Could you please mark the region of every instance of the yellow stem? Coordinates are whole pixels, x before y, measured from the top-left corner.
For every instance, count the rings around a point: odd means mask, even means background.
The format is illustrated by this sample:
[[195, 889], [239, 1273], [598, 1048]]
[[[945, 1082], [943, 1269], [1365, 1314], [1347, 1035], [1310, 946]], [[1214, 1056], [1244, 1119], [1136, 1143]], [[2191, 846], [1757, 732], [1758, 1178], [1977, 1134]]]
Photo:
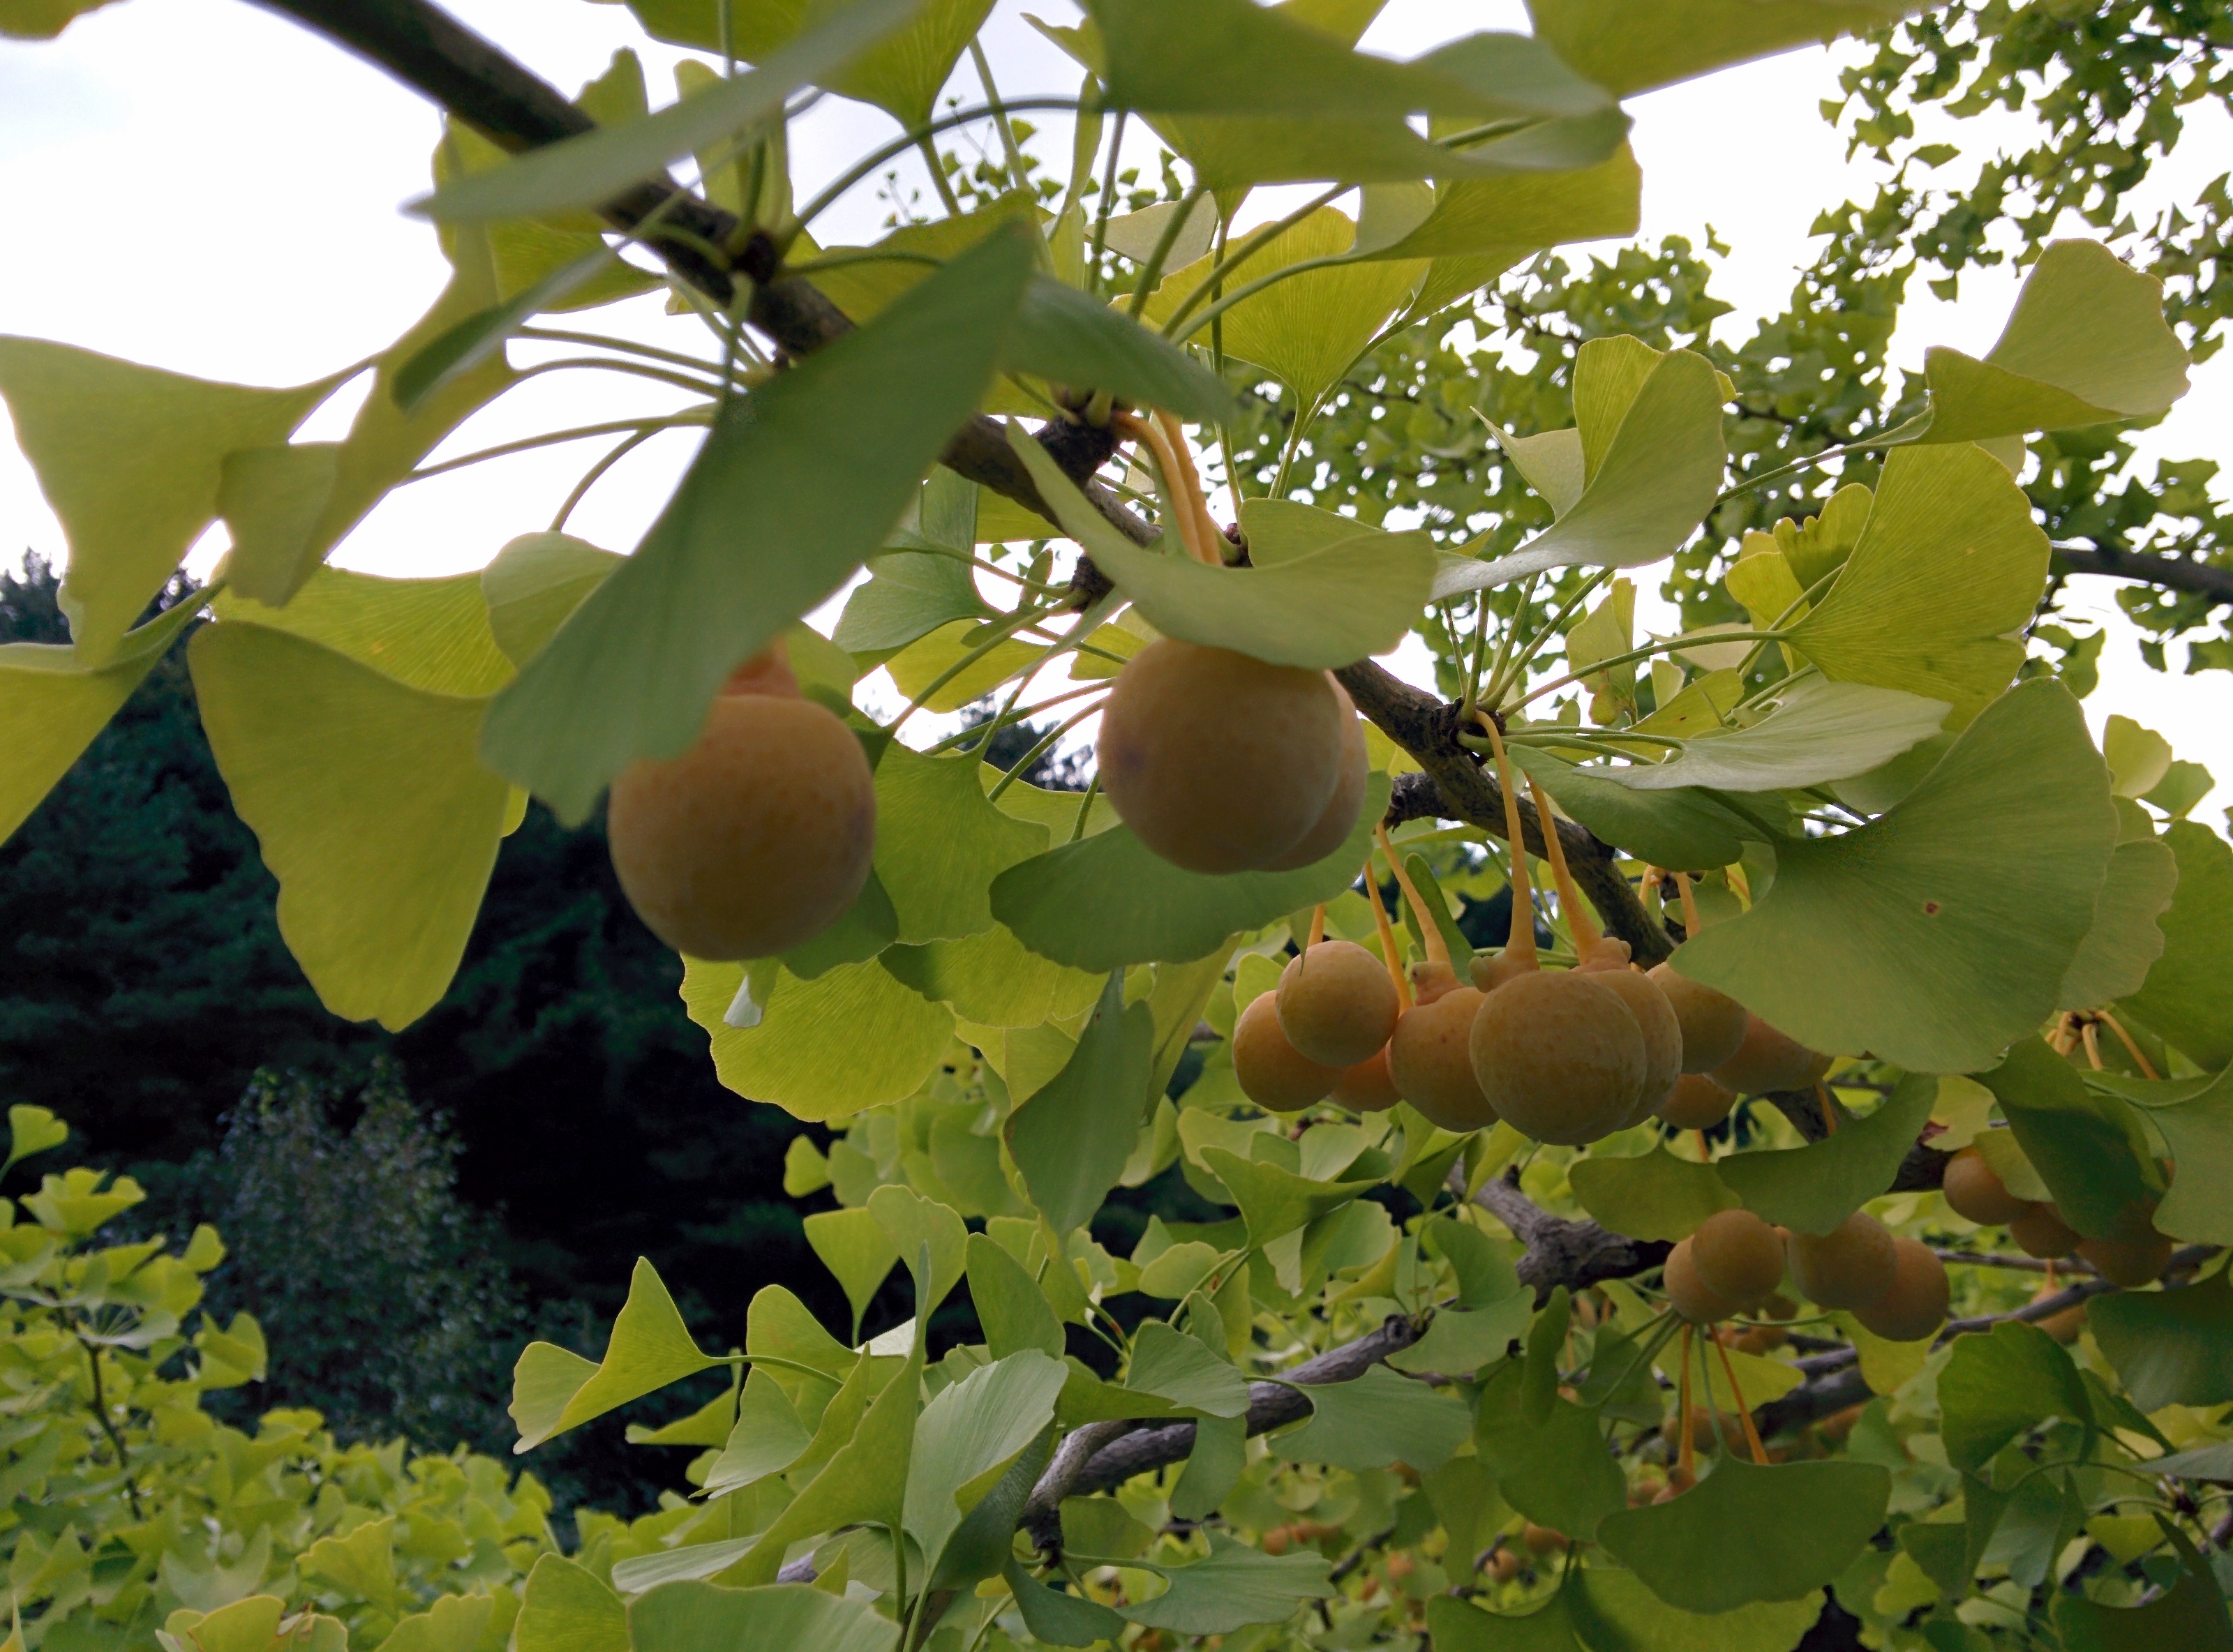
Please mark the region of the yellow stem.
[[1534, 804], [1553, 879], [1575, 945], [1578, 957], [1585, 959], [1603, 936], [1572, 878], [1550, 804], [1539, 783], [1531, 776], [1527, 781], [1530, 796]]
[[1533, 932], [1533, 915], [1523, 830], [1520, 822], [1512, 768], [1495, 719], [1486, 712], [1476, 712], [1475, 716], [1488, 735], [1503, 796], [1508, 846], [1510, 850], [1512, 910], [1506, 955], [1533, 968], [1537, 957]]
[[1677, 1466], [1685, 1476], [1695, 1475], [1694, 1415], [1689, 1364], [1695, 1326], [1686, 1321], [1683, 1328], [1679, 1389], [1679, 1440]]
[[2099, 1012], [2100, 1019], [2108, 1025], [2119, 1039], [2148, 1079], [2154, 1080], [2159, 1076], [2146, 1056], [2139, 1048], [2129, 1032], [2113, 1015], [2106, 1009]]
[[1219, 561], [1199, 542], [1199, 519], [1193, 509], [1175, 456], [1163, 433], [1155, 425], [1130, 415], [1120, 415], [1111, 420], [1112, 427], [1147, 446], [1152, 454], [1171, 502], [1172, 520], [1169, 524], [1187, 554], [1197, 561]]
[[1193, 511], [1205, 559], [1221, 564], [1223, 537], [1209, 511], [1205, 492], [1185, 439], [1182, 426], [1175, 414], [1158, 409], [1155, 419], [1166, 435], [1174, 453], [1189, 508]]
[[1402, 967], [1396, 940], [1382, 899], [1370, 855], [1369, 851], [1364, 877], [1387, 969], [1396, 989], [1401, 1011], [1412, 1008], [1412, 999], [1407, 978]]
[[2090, 1020], [2080, 1024], [2080, 1037], [2092, 1070], [2099, 1071], [2104, 1067], [2093, 1024]]
[[1686, 928], [1686, 936], [1695, 936], [1702, 926], [1689, 879], [1686, 873], [1676, 872], [1675, 876]]
[[1756, 1465], [1767, 1466], [1768, 1460], [1764, 1446], [1750, 1411], [1744, 1400], [1734, 1366], [1726, 1346], [1716, 1338], [1715, 1345], [1722, 1363], [1754, 1461]]
[[1838, 1110], [1833, 1098], [1829, 1090], [1820, 1081], [1817, 1081], [1815, 1086], [1821, 1106], [1825, 1127], [1825, 1137], [1834, 1135], [1838, 1128]]
[[1402, 895], [1418, 921], [1429, 961], [1446, 968], [1453, 967], [1449, 952], [1440, 928], [1393, 849], [1384, 825], [1375, 825], [1375, 835], [1380, 848], [1388, 861]]
[[1319, 945], [1324, 938], [1325, 917], [1325, 906], [1322, 902], [1314, 907], [1312, 921], [1310, 927], [1306, 951]]

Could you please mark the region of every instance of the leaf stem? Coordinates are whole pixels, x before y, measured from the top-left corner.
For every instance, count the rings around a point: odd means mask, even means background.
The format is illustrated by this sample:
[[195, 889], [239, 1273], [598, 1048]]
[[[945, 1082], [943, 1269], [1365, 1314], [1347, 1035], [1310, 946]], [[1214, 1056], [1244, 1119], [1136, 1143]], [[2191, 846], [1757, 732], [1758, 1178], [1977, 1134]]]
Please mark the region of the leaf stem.
[[1690, 637], [1657, 640], [1648, 645], [1592, 662], [1585, 671], [1572, 672], [1532, 692], [1519, 703], [1523, 706], [1613, 667], [1648, 659], [1657, 654], [1688, 652], [1699, 647], [1730, 642], [1760, 641], [1776, 641], [1781, 634], [1773, 631], [1715, 633], [1710, 639]]
[[1058, 725], [1020, 758], [986, 794], [988, 801], [996, 800], [1020, 774], [1055, 744], [1059, 738], [1088, 717], [1097, 714], [1101, 710], [1101, 702], [1097, 701], [1083, 708]]
[[[1236, 250], [1230, 250], [1213, 266], [1164, 322], [1162, 331], [1167, 338], [1175, 338], [1179, 328], [1232, 269], [1237, 268], [1273, 240], [1354, 186], [1337, 184], [1314, 197], [1289, 215], [1252, 231]], [[1231, 305], [1227, 299], [1218, 300], [1219, 313]], [[1260, 283], [1252, 283], [1241, 293], [1253, 292]]]
[[683, 426], [709, 424], [712, 420], [711, 406], [664, 417], [620, 420], [577, 427], [515, 440], [415, 470], [399, 480], [397, 485], [429, 478], [480, 462], [550, 446], [602, 436], [649, 429], [654, 431]]
[[[780, 250], [787, 250], [800, 231], [854, 186], [892, 159], [924, 144], [940, 133], [984, 118], [993, 110], [979, 106], [954, 111], [912, 129], [869, 153], [830, 184], [794, 217], [776, 238]], [[1074, 110], [1079, 107], [1077, 99], [1047, 96], [1011, 101], [1003, 106], [1006, 113], [1048, 110]], [[942, 176], [942, 170], [934, 167], [934, 175]]]
[[987, 622], [993, 634], [967, 652], [961, 658], [935, 677], [884, 730], [889, 734], [895, 735], [900, 727], [938, 690], [1006, 641], [1018, 630], [1023, 629], [1053, 609], [1021, 608], [999, 621]]
[[[1526, 647], [1497, 669], [1484, 696], [1492, 708], [1501, 708], [1504, 695], [1524, 677], [1527, 669], [1552, 636], [1559, 634], [1569, 618], [1611, 575], [1611, 570], [1602, 570], [1585, 578], [1578, 590], [1530, 638]], [[1525, 605], [1515, 612], [1514, 625], [1516, 631], [1525, 619]]]

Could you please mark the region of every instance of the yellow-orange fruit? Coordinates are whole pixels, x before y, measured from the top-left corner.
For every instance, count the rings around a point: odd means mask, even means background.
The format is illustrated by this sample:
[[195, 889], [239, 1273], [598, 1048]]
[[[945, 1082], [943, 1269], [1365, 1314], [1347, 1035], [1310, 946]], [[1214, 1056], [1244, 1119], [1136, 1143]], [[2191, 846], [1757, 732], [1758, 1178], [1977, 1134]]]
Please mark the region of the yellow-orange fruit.
[[1294, 1049], [1279, 1024], [1275, 995], [1266, 992], [1252, 1000], [1239, 1016], [1231, 1041], [1235, 1076], [1250, 1101], [1271, 1112], [1292, 1112], [1328, 1097], [1340, 1075], [1338, 1069], [1312, 1062]]
[[756, 694], [724, 694], [713, 701], [697, 742], [675, 759], [634, 763], [612, 783], [606, 827], [611, 856], [622, 888], [639, 915], [663, 942], [688, 955], [711, 960], [739, 960], [775, 955], [811, 940], [848, 910], [869, 874], [876, 821], [873, 775], [859, 743], [840, 719], [811, 700]]
[[1734, 1057], [1743, 1043], [1750, 1018], [1741, 1005], [1727, 995], [1683, 975], [1664, 961], [1650, 969], [1649, 975], [1664, 993], [1680, 1024], [1683, 1045], [1682, 1070], [1688, 1075], [1710, 1072]]
[[2153, 1239], [2081, 1239], [2075, 1250], [2102, 1278], [2129, 1290], [2148, 1284], [2160, 1277], [2174, 1250], [2172, 1240], [2159, 1236]]
[[1514, 1550], [1499, 1547], [1492, 1554], [1485, 1569], [1494, 1584], [1507, 1584], [1517, 1578], [1525, 1569], [1525, 1563]]
[[1917, 1342], [1931, 1337], [1944, 1322], [1950, 1301], [1950, 1285], [1943, 1262], [1927, 1246], [1910, 1238], [1894, 1237], [1895, 1273], [1891, 1285], [1873, 1302], [1854, 1308], [1855, 1317], [1871, 1331], [1891, 1342]]
[[1680, 1024], [1663, 992], [1644, 973], [1623, 967], [1587, 972], [1588, 979], [1618, 995], [1636, 1021], [1642, 1039], [1646, 1069], [1636, 1100], [1624, 1124], [1640, 1123], [1666, 1099], [1681, 1074], [1683, 1039]]
[[[2080, 1302], [2034, 1322], [2041, 1330], [2046, 1331], [2059, 1343], [2068, 1345], [2075, 1343], [2083, 1332], [2087, 1323], [2087, 1303]], [[2043, 1285], [2031, 1299], [2035, 1303], [2061, 1294], [2058, 1289]]]
[[1832, 1058], [1807, 1048], [1755, 1016], [1748, 1016], [1744, 1037], [1736, 1053], [1711, 1070], [1715, 1077], [1729, 1089], [1746, 1095], [1806, 1088], [1820, 1079], [1827, 1072]]
[[2045, 1260], [2071, 1256], [2076, 1251], [2082, 1237], [2063, 1220], [2058, 1209], [2052, 1203], [2034, 1202], [2006, 1224], [2010, 1237], [2026, 1254]]
[[1679, 1077], [1657, 1109], [1658, 1115], [1666, 1125], [1680, 1129], [1709, 1129], [1720, 1123], [1728, 1116], [1738, 1100], [1736, 1094], [1722, 1085], [1708, 1074], [1685, 1074]]
[[1665, 1260], [1663, 1279], [1670, 1303], [1683, 1318], [1698, 1324], [1715, 1324], [1739, 1312], [1741, 1304], [1713, 1291], [1698, 1274], [1692, 1241], [1687, 1238], [1676, 1243]]
[[1781, 1232], [1749, 1211], [1735, 1208], [1716, 1213], [1704, 1219], [1685, 1242], [1691, 1247], [1692, 1263], [1700, 1281], [1715, 1294], [1747, 1310], [1767, 1300], [1782, 1282], [1786, 1265], [1785, 1248]]
[[[1461, 985], [1450, 964], [1429, 959], [1416, 961], [1409, 966], [1407, 972], [1411, 984], [1414, 1002], [1417, 1005], [1433, 1004]], [[1477, 966], [1481, 960], [1477, 957], [1475, 961]]]
[[1538, 1141], [1580, 1146], [1622, 1127], [1632, 1112], [1647, 1070], [1644, 1036], [1624, 1000], [1593, 974], [1538, 972], [1514, 978], [1482, 1000], [1471, 1028], [1470, 1051], [1475, 1077], [1497, 1115]]
[[797, 698], [801, 693], [797, 678], [788, 663], [786, 652], [779, 642], [747, 660], [732, 672], [719, 692], [723, 694], [758, 694], [781, 698]]
[[1531, 1552], [1540, 1557], [1566, 1551], [1572, 1545], [1566, 1534], [1553, 1528], [1529, 1522], [1523, 1528], [1522, 1541]]
[[1944, 1169], [1942, 1191], [1947, 1205], [1961, 1216], [1984, 1226], [2002, 1226], [2015, 1220], [2030, 1207], [2030, 1202], [2011, 1193], [1984, 1157], [1973, 1147], [1965, 1147], [1951, 1155]]
[[[1691, 1414], [1690, 1433], [1693, 1447], [1698, 1451], [1713, 1451], [1725, 1438], [1743, 1448], [1742, 1421], [1732, 1412], [1722, 1412], [1717, 1419], [1715, 1410], [1702, 1403], [1695, 1405]], [[1680, 1447], [1681, 1430], [1677, 1414], [1670, 1409], [1663, 1418], [1659, 1431], [1661, 1440], [1670, 1447]]]
[[1328, 1099], [1358, 1113], [1385, 1111], [1394, 1107], [1401, 1099], [1390, 1070], [1388, 1051], [1385, 1046], [1363, 1062], [1344, 1069]]
[[1422, 1000], [1401, 1016], [1387, 1047], [1390, 1074], [1400, 1096], [1433, 1122], [1449, 1130], [1464, 1132], [1493, 1126], [1499, 1117], [1477, 1080], [1468, 1049], [1475, 1015], [1484, 997], [1475, 987], [1452, 985], [1430, 1002]]
[[1337, 786], [1342, 751], [1339, 701], [1325, 673], [1271, 665], [1237, 653], [1165, 638], [1150, 644], [1123, 667], [1103, 712], [1097, 751], [1102, 786], [1122, 819], [1154, 853], [1183, 868], [1208, 875], [1263, 868], [1294, 848], [1322, 817]]
[[1898, 1264], [1891, 1234], [1865, 1212], [1856, 1212], [1826, 1235], [1793, 1232], [1787, 1246], [1789, 1273], [1802, 1294], [1823, 1308], [1854, 1311], [1880, 1298], [1894, 1282]]
[[1730, 1340], [1729, 1346], [1741, 1351], [1758, 1355], [1764, 1354], [1787, 1344], [1789, 1333], [1780, 1325], [1752, 1326]]
[[1340, 848], [1354, 828], [1369, 778], [1369, 756], [1362, 723], [1346, 691], [1329, 675], [1328, 679], [1340, 706], [1340, 738], [1337, 777], [1332, 795], [1318, 818], [1294, 847], [1266, 864], [1266, 870], [1290, 870], [1312, 865]]
[[1296, 1050], [1310, 1060], [1342, 1069], [1363, 1062], [1388, 1042], [1401, 1010], [1396, 987], [1382, 961], [1363, 947], [1345, 940], [1322, 940], [1287, 962], [1275, 995], [1279, 1024]]
[[1676, 1465], [1667, 1471], [1666, 1483], [1652, 1496], [1653, 1504], [1663, 1504], [1671, 1501], [1696, 1486], [1696, 1480], [1695, 1473]]

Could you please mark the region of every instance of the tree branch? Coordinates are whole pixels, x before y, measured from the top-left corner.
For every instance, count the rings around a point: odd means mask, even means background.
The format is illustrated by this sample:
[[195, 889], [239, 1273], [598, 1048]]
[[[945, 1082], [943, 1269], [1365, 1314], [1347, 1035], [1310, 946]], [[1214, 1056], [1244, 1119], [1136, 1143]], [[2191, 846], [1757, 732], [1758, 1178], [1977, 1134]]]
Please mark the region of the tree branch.
[[1533, 1288], [1540, 1301], [1561, 1285], [1575, 1293], [1605, 1279], [1631, 1277], [1660, 1265], [1672, 1248], [1668, 1243], [1631, 1239], [1590, 1221], [1565, 1219], [1544, 1211], [1521, 1193], [1514, 1172], [1489, 1180], [1475, 1196], [1475, 1201], [1494, 1216], [1527, 1247], [1515, 1269], [1521, 1284]]
[[2113, 543], [2097, 542], [2093, 549], [2057, 543], [2052, 547], [2055, 572], [2097, 575], [2149, 584], [2204, 597], [2217, 604], [2233, 604], [2233, 570], [2204, 563], [2121, 549]]

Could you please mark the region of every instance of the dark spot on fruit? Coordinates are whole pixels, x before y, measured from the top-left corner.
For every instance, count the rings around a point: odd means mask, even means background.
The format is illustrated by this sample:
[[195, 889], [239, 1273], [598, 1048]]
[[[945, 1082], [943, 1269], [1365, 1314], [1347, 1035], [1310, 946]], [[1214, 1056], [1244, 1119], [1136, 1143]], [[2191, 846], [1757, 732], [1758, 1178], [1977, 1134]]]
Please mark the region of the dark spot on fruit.
[[1926, 915], [1935, 915], [1940, 911], [1940, 904], [1934, 901], [1928, 901], [1924, 903], [1924, 910]]

